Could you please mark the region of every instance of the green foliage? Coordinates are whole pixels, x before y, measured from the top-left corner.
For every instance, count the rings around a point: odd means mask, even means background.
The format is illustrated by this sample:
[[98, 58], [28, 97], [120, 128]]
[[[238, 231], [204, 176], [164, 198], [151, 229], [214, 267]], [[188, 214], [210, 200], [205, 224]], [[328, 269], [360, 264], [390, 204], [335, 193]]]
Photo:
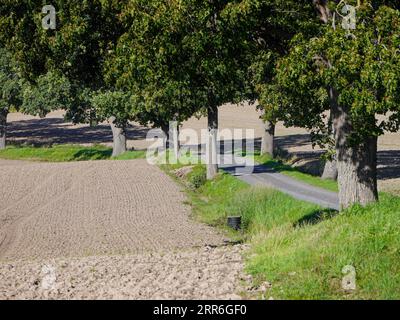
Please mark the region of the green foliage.
[[16, 63], [9, 52], [5, 49], [0, 47], [0, 113], [7, 114], [11, 108], [18, 109], [20, 106], [22, 98], [22, 81], [18, 74], [18, 71]]
[[201, 165], [197, 165], [199, 166], [194, 167], [192, 172], [189, 173], [187, 177], [188, 182], [190, 187], [194, 190], [198, 189], [199, 188], [205, 184], [207, 180], [206, 174], [206, 170], [205, 166]]
[[[279, 106], [279, 114], [288, 126], [299, 126], [312, 130], [317, 138], [326, 136], [327, 128], [325, 123], [326, 111], [330, 109], [330, 102], [327, 92], [327, 88], [334, 88], [338, 93], [337, 102], [349, 110], [352, 126], [350, 140], [354, 143], [358, 143], [361, 139], [372, 136], [379, 136], [385, 131], [395, 131], [399, 130], [400, 76], [400, 53], [399, 48], [400, 18], [400, 10], [383, 5], [372, 8], [366, 3], [357, 9], [358, 24], [356, 30], [343, 30], [339, 25], [333, 29], [331, 25], [321, 26], [319, 34], [311, 39], [301, 34], [297, 35], [292, 43], [290, 53], [278, 62], [277, 73], [274, 83], [265, 87], [261, 100], [268, 106]], [[387, 120], [378, 122], [375, 115], [388, 115]]]
[[124, 33], [120, 38], [117, 45], [106, 64], [106, 77], [108, 85], [132, 93], [132, 113], [137, 115], [139, 122], [145, 125], [150, 124], [158, 127], [167, 125], [170, 120], [176, 120], [181, 121], [192, 115], [193, 111], [187, 109], [189, 89], [186, 80], [179, 77], [184, 75], [184, 69], [180, 71], [178, 58], [179, 52], [175, 38], [180, 37], [179, 33], [181, 32], [178, 19], [179, 11], [176, 3], [168, 3], [164, 1], [153, 1], [131, 0], [123, 11], [121, 18], [121, 23], [124, 27]]
[[126, 127], [128, 121], [136, 119], [135, 118], [132, 112], [131, 102], [131, 98], [129, 94], [119, 91], [107, 91], [105, 92], [98, 92], [94, 93], [91, 99], [91, 103], [94, 108], [97, 119], [100, 122], [112, 118], [116, 119], [112, 122], [118, 127]]
[[125, 29], [115, 49], [106, 65], [108, 84], [119, 89], [129, 90], [132, 94], [134, 112], [142, 124], [151, 124], [155, 126], [164, 126], [171, 120], [182, 121], [190, 117], [198, 110], [204, 110], [210, 106], [218, 106], [228, 102], [240, 102], [246, 94], [246, 54], [247, 42], [241, 24], [234, 25], [225, 10], [229, 10], [228, 1], [157, 1], [131, 0], [123, 11], [121, 22]]
[[[55, 0], [51, 3], [56, 9], [57, 15], [57, 25], [56, 30], [45, 30], [42, 26], [43, 15], [41, 9], [45, 3], [41, 0], [28, 1], [24, 0], [0, 0], [0, 44], [5, 46], [12, 54], [19, 64], [19, 68], [23, 77], [33, 85], [37, 82], [38, 78], [50, 73], [56, 73], [68, 79], [71, 84], [73, 103], [64, 107], [67, 111], [67, 118], [75, 123], [91, 121], [95, 116], [88, 100], [91, 91], [104, 87], [103, 74], [103, 63], [120, 34], [121, 27], [118, 23], [118, 17], [121, 11], [121, 7], [127, 1], [105, 0], [97, 0], [89, 1], [73, 0], [69, 1]], [[33, 107], [27, 108], [30, 113], [40, 113], [48, 109], [47, 106], [34, 111]], [[30, 93], [29, 98], [42, 97], [37, 93]], [[36, 101], [37, 106], [42, 101]]]
[[7, 45], [8, 49], [12, 51], [18, 61], [25, 76], [30, 80], [35, 80], [39, 75], [56, 70], [67, 76], [73, 82], [78, 82], [90, 86], [95, 85], [102, 82], [102, 63], [112, 42], [118, 37], [119, 26], [116, 19], [120, 6], [125, 1], [101, 0], [86, 1], [74, 0], [68, 1], [56, 0], [51, 3], [57, 11], [57, 30], [46, 30], [42, 28], [42, 19], [44, 15], [40, 12], [44, 4], [42, 0], [18, 0], [12, 1], [2, 0], [0, 8], [0, 42]]
[[[286, 54], [289, 48], [290, 42], [294, 35], [300, 32], [308, 34], [310, 37], [315, 34], [319, 23], [315, 14], [315, 9], [314, 5], [311, 1], [251, 0], [243, 0], [236, 3], [234, 1], [230, 4], [231, 8], [231, 19], [238, 19], [238, 23], [242, 24], [247, 30], [249, 44], [248, 51], [250, 61], [249, 74], [249, 81], [251, 85], [252, 95], [252, 99], [257, 100], [261, 104], [260, 97], [265, 91], [266, 86], [268, 85], [275, 74], [275, 65], [278, 58]], [[278, 113], [274, 112], [274, 108], [266, 108], [262, 103], [260, 107], [265, 109], [264, 119], [274, 122], [278, 117]]]
[[48, 72], [47, 74], [38, 77], [36, 84], [26, 84], [23, 94], [23, 103], [21, 108], [24, 113], [45, 117], [48, 112], [59, 109], [68, 109], [73, 102], [73, 94], [70, 82], [64, 77], [54, 72]]

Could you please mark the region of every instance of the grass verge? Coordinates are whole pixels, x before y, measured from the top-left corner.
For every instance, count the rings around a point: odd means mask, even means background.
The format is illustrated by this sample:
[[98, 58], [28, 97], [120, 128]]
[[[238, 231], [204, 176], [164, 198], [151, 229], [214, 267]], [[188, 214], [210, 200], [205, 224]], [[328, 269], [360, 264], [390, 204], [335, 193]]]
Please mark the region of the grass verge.
[[[98, 145], [88, 147], [77, 145], [57, 145], [50, 147], [36, 147], [14, 146], [7, 147], [5, 150], [0, 150], [0, 158], [12, 160], [25, 160], [33, 161], [56, 162], [82, 161], [111, 159], [112, 149], [106, 146]], [[113, 159], [119, 160], [125, 160], [141, 158], [145, 158], [145, 151], [129, 151]]]
[[[356, 206], [340, 214], [329, 210], [323, 210], [317, 206], [297, 200], [280, 192], [264, 188], [253, 188], [229, 175], [221, 173], [214, 181], [209, 181], [194, 190], [188, 189], [189, 198], [195, 215], [200, 221], [226, 229], [225, 224], [227, 215], [241, 215], [243, 219], [243, 229], [241, 233], [230, 232], [244, 241], [249, 242], [251, 248], [246, 260], [246, 270], [254, 276], [256, 284], [267, 281], [273, 285], [265, 294], [264, 298], [285, 299], [400, 299], [400, 198], [383, 194], [379, 203], [364, 207]], [[347, 265], [355, 268], [356, 290], [347, 291], [341, 286], [345, 275], [342, 271]]]

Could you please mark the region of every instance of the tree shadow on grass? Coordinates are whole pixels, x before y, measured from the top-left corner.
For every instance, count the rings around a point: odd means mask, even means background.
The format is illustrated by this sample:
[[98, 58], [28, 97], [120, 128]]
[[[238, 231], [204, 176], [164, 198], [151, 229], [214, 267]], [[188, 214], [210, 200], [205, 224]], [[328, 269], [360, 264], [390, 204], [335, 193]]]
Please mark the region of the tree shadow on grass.
[[103, 150], [99, 150], [87, 148], [88, 149], [84, 149], [80, 150], [73, 155], [73, 160], [78, 160], [82, 161], [87, 160], [98, 160], [107, 159], [111, 158], [112, 153], [112, 149]]
[[336, 210], [332, 209], [324, 209], [320, 210], [316, 210], [296, 221], [293, 225], [296, 228], [303, 227], [309, 225], [315, 225], [323, 221], [331, 219], [339, 214], [340, 213]]

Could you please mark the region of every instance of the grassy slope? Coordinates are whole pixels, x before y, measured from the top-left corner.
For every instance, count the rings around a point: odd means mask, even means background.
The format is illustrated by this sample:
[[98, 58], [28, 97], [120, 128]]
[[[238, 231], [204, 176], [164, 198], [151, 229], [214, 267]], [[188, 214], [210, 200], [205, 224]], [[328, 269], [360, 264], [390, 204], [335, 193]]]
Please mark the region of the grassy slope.
[[[27, 160], [36, 161], [57, 162], [76, 161], [99, 160], [111, 159], [112, 149], [105, 146], [98, 145], [87, 147], [76, 145], [57, 145], [52, 147], [15, 147], [11, 146], [4, 150], [0, 150], [0, 158], [12, 160]], [[128, 151], [122, 155], [113, 159], [126, 160], [139, 158], [143, 158], [145, 155], [145, 151]]]
[[[251, 244], [251, 253], [248, 258], [247, 269], [259, 282], [266, 281], [272, 282], [272, 287], [266, 296], [281, 299], [400, 299], [400, 198], [383, 195], [380, 203], [365, 208], [355, 207], [339, 215], [331, 211], [322, 211], [317, 206], [297, 200], [279, 192], [263, 188], [255, 189], [226, 174], [222, 174], [215, 181], [209, 182], [195, 191], [189, 191], [191, 201], [196, 215], [201, 221], [214, 225], [224, 226], [227, 215], [242, 215], [245, 228], [243, 235], [239, 235]], [[340, 285], [343, 277], [342, 270], [345, 265], [353, 265], [357, 273], [357, 290], [353, 292], [345, 292]]]

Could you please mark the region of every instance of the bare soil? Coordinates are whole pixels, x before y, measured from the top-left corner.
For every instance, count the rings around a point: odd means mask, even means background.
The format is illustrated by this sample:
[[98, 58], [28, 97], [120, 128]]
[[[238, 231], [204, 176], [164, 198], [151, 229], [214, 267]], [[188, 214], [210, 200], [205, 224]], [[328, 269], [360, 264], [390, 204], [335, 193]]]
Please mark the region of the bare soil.
[[173, 180], [156, 167], [150, 165], [144, 160], [126, 161], [102, 161], [67, 163], [40, 163], [0, 161], [0, 299], [212, 299], [237, 299], [242, 289], [242, 279], [247, 279], [243, 271], [243, 246], [227, 246], [224, 237], [212, 228], [196, 222], [190, 216], [190, 208], [185, 205], [186, 197]]
[[51, 259], [26, 263], [16, 262], [0, 263], [0, 299], [236, 299], [241, 299], [240, 293], [248, 289], [251, 278], [243, 274], [243, 261], [242, 256], [245, 248], [239, 245], [232, 247], [213, 248], [207, 247], [196, 249], [132, 255], [98, 256], [64, 259]]
[[63, 257], [145, 252], [151, 250], [186, 248], [223, 244], [223, 237], [211, 228], [193, 221], [190, 217], [190, 208], [184, 205], [185, 195], [173, 181], [158, 168], [150, 165], [143, 159], [133, 161], [101, 161], [70, 163], [28, 163], [0, 166], [0, 175], [2, 179], [0, 187], [0, 260], [37, 259]]

